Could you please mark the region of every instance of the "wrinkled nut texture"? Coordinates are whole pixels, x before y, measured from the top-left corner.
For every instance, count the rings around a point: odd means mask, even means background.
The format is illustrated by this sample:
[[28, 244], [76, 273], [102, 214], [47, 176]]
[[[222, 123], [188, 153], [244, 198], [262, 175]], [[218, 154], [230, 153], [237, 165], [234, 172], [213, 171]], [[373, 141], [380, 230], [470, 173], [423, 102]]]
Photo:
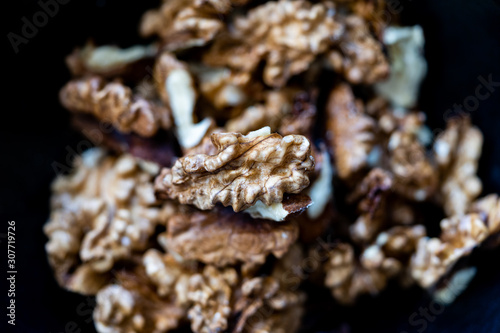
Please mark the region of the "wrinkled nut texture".
[[203, 210], [213, 209], [218, 201], [225, 206], [232, 206], [236, 213], [253, 205], [259, 200], [266, 205], [282, 202], [284, 193], [298, 193], [309, 185], [308, 173], [314, 169], [314, 163], [309, 142], [304, 136], [294, 135], [282, 137], [278, 134], [271, 134], [268, 127], [245, 136], [237, 133], [212, 133], [212, 141], [219, 153], [211, 156], [203, 154], [185, 156], [176, 161], [172, 168], [164, 168], [155, 181], [155, 186], [158, 196], [162, 198], [176, 199], [183, 204], [191, 204]]
[[59, 176], [53, 184], [52, 211], [50, 219], [43, 229], [49, 240], [46, 246], [50, 262], [54, 269], [59, 282], [73, 291], [77, 286], [71, 286], [69, 271], [79, 265], [91, 265], [92, 271], [104, 273], [110, 269], [116, 260], [128, 258], [134, 251], [144, 250], [147, 246], [156, 226], [162, 218], [162, 212], [156, 203], [152, 181], [159, 168], [145, 164], [129, 155], [123, 155], [118, 158], [106, 155], [103, 150], [95, 148], [87, 151], [81, 157], [76, 159], [74, 173], [67, 176]]
[[413, 256], [411, 262], [411, 273], [413, 278], [424, 288], [428, 288], [434, 286], [453, 266], [460, 258], [469, 255], [475, 247], [479, 245], [488, 235], [488, 229], [479, 214], [466, 214], [468, 215], [455, 216], [442, 220], [440, 224], [442, 231], [440, 238], [432, 238], [424, 237], [419, 240], [416, 252]]
[[198, 46], [202, 46], [214, 38], [224, 27], [224, 23], [218, 16], [218, 14], [223, 14], [228, 12], [233, 4], [243, 1], [231, 1], [225, 0], [217, 2], [213, 1], [185, 0], [171, 0], [169, 1], [164, 1], [160, 8], [148, 11], [143, 15], [140, 26], [140, 31], [141, 35], [147, 37], [153, 35], [157, 35], [162, 39], [164, 47], [169, 51], [173, 51]]
[[204, 62], [214, 66], [228, 66], [234, 69], [245, 72], [253, 72], [261, 60], [265, 60], [263, 79], [266, 84], [275, 87], [283, 87], [291, 76], [306, 71], [317, 55], [324, 52], [338, 39], [343, 27], [334, 20], [334, 12], [332, 3], [311, 4], [310, 2], [301, 0], [295, 1], [269, 1], [268, 2], [249, 11], [245, 17], [237, 17], [229, 36], [216, 38], [213, 46], [203, 58]]
[[160, 242], [168, 252], [176, 254], [184, 260], [196, 260], [208, 264], [212, 264], [220, 267], [235, 264], [239, 262], [255, 264], [263, 264], [267, 256], [272, 253], [276, 257], [280, 258], [296, 240], [298, 236], [298, 226], [294, 223], [274, 223], [270, 221], [252, 219], [247, 216], [226, 211], [216, 210], [211, 212], [197, 212], [173, 215], [167, 222], [167, 232], [160, 235]]
[[286, 93], [282, 91], [272, 91], [266, 94], [266, 100], [264, 104], [259, 104], [253, 105], [245, 109], [242, 114], [237, 117], [231, 119], [227, 122], [225, 127], [228, 132], [235, 132], [245, 134], [259, 129], [265, 126], [269, 126], [273, 132], [277, 130], [283, 117], [291, 108], [290, 101]]
[[379, 168], [373, 168], [365, 177], [350, 196], [351, 201], [361, 198], [358, 204], [358, 210], [360, 215], [349, 229], [351, 238], [358, 243], [365, 243], [371, 241], [383, 226], [386, 219], [386, 213], [387, 197], [393, 186], [393, 179], [391, 174]]
[[156, 286], [156, 292], [161, 297], [167, 297], [179, 306], [184, 306], [188, 304], [187, 294], [189, 279], [193, 272], [193, 270], [189, 270], [188, 267], [182, 265], [177, 262], [172, 255], [165, 255], [154, 249], [150, 249], [144, 254], [142, 262], [145, 269], [145, 272], [152, 284]]
[[185, 315], [185, 310], [169, 303], [169, 302], [157, 297], [152, 290], [147, 287], [136, 285], [133, 281], [130, 286], [126, 287], [121, 285], [110, 285], [100, 290], [96, 297], [96, 305], [93, 315], [95, 325], [97, 332], [157, 333], [167, 332], [179, 326], [179, 322]]
[[419, 131], [421, 131], [425, 118], [424, 113], [409, 113], [401, 118], [395, 131], [391, 133], [388, 143], [389, 159], [389, 167], [394, 175], [394, 189], [403, 196], [414, 201], [423, 201], [429, 198], [434, 192], [438, 184], [438, 171], [428, 156], [424, 147], [418, 138]]
[[485, 222], [488, 229], [490, 235], [500, 232], [500, 197], [496, 194], [491, 194], [483, 198], [479, 199], [472, 204], [469, 210], [469, 213], [475, 213], [479, 214]]
[[327, 125], [331, 138], [331, 144], [335, 151], [335, 162], [339, 177], [343, 179], [348, 179], [367, 165], [367, 159], [375, 138], [373, 133], [375, 124], [372, 118], [364, 114], [363, 108], [360, 102], [355, 101], [353, 93], [348, 85], [344, 84], [338, 86], [331, 92], [327, 107], [328, 120]]
[[377, 269], [384, 273], [387, 277], [392, 277], [399, 274], [406, 274], [406, 271], [409, 266], [409, 260], [411, 256], [415, 251], [418, 241], [426, 235], [425, 227], [421, 225], [413, 226], [397, 226], [390, 229], [379, 234], [374, 244], [367, 247], [362, 253], [360, 257], [360, 262], [362, 266], [368, 269]]
[[482, 189], [482, 184], [480, 179], [476, 175], [483, 142], [483, 137], [480, 131], [475, 127], [470, 124], [468, 119], [449, 121], [446, 129], [436, 140], [434, 146], [435, 157], [438, 163], [441, 168], [444, 180], [441, 185], [441, 193], [445, 211], [448, 216], [459, 214], [464, 214], [471, 203], [480, 193]]
[[228, 319], [231, 313], [230, 302], [234, 287], [238, 281], [238, 276], [236, 272], [233, 268], [227, 268], [223, 270], [218, 270], [213, 266], [210, 265], [205, 267], [202, 273], [191, 276], [188, 288], [188, 298], [193, 304], [189, 310], [188, 317], [191, 322], [191, 329], [196, 332], [205, 333], [224, 331], [228, 325]]
[[354, 248], [349, 244], [345, 243], [341, 243], [331, 250], [329, 260], [325, 263], [324, 268], [326, 272], [325, 285], [330, 288], [333, 296], [337, 301], [343, 304], [352, 304], [359, 295], [368, 293], [375, 295], [385, 288], [387, 281], [387, 277], [384, 273], [377, 269], [368, 269], [358, 264], [354, 256]]
[[92, 76], [71, 80], [61, 89], [60, 96], [60, 100], [63, 106], [71, 111], [91, 114], [100, 120], [112, 123], [118, 130], [125, 133], [134, 132], [142, 136], [149, 137], [155, 134], [160, 127], [167, 129], [170, 127], [170, 111], [166, 108], [154, 102], [148, 100], [138, 95], [134, 95], [131, 89], [118, 82], [106, 82], [98, 76]]

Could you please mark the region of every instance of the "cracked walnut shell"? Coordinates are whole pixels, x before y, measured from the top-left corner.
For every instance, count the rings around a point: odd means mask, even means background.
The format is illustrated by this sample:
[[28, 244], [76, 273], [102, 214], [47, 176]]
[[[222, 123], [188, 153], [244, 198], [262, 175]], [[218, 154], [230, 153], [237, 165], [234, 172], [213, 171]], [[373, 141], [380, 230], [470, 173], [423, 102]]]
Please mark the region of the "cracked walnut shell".
[[176, 199], [182, 204], [191, 204], [203, 210], [213, 209], [218, 201], [225, 206], [232, 206], [236, 213], [256, 204], [258, 200], [268, 206], [283, 201], [283, 193], [298, 193], [309, 185], [308, 173], [314, 170], [314, 161], [311, 155], [311, 145], [305, 137], [297, 135], [282, 137], [278, 134], [271, 134], [269, 128], [263, 128], [246, 136], [236, 133], [212, 133], [212, 142], [219, 152], [215, 155], [210, 155], [201, 154], [185, 156], [176, 161], [172, 168], [164, 168], [155, 181], [155, 186], [158, 197], [166, 199]]

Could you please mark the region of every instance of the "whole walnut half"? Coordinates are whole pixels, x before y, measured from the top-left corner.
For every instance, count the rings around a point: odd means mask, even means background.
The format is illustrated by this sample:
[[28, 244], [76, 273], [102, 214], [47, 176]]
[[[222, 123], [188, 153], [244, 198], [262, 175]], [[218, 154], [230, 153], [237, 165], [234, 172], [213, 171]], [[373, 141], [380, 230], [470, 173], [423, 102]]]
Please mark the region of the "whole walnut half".
[[236, 133], [215, 133], [211, 135], [212, 142], [219, 152], [215, 155], [198, 154], [185, 156], [179, 159], [172, 168], [164, 168], [155, 181], [157, 196], [164, 199], [176, 199], [182, 204], [191, 204], [202, 210], [212, 209], [219, 202], [226, 206], [232, 206], [235, 212], [243, 210], [254, 205], [259, 201], [269, 206], [273, 204], [282, 202], [284, 193], [299, 193], [309, 185], [308, 173], [314, 170], [314, 160], [311, 154], [311, 144], [305, 137], [298, 135], [290, 135], [282, 138], [279, 134], [271, 134], [269, 127], [244, 135]]

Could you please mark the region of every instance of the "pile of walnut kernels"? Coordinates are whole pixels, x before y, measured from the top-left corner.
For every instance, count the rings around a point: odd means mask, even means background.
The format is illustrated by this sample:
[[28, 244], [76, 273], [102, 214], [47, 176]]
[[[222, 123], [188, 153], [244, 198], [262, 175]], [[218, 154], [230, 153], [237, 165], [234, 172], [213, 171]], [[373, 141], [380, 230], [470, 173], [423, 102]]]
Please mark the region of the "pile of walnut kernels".
[[[98, 148], [90, 149], [75, 160], [73, 173], [57, 177], [52, 186], [51, 216], [44, 230], [49, 239], [46, 250], [59, 285], [74, 292], [97, 296], [93, 318], [98, 332], [164, 332], [183, 326], [195, 332], [293, 332], [299, 330], [307, 294], [300, 289], [304, 282], [320, 285], [331, 292], [334, 301], [352, 305], [361, 294], [377, 295], [391, 280], [405, 288], [415, 283], [429, 290], [438, 301], [449, 304], [473, 275], [471, 268], [458, 270], [455, 265], [476, 248], [499, 245], [500, 199], [494, 194], [478, 199], [482, 185], [476, 174], [483, 136], [467, 119], [454, 119], [434, 138], [424, 124], [425, 116], [414, 108], [419, 84], [425, 72], [425, 62], [419, 53], [423, 42], [419, 27], [390, 27], [372, 15], [386, 8], [383, 1], [353, 0], [322, 1], [170, 0], [143, 15], [139, 32], [154, 43], [126, 48], [88, 44], [69, 55], [66, 62], [74, 78], [61, 89], [60, 102], [73, 113], [75, 125], [92, 139], [99, 128]], [[427, 237], [426, 226], [440, 224], [440, 237]], [[300, 273], [303, 260], [315, 260], [314, 272]], [[428, 205], [441, 209], [443, 218], [424, 214]]]

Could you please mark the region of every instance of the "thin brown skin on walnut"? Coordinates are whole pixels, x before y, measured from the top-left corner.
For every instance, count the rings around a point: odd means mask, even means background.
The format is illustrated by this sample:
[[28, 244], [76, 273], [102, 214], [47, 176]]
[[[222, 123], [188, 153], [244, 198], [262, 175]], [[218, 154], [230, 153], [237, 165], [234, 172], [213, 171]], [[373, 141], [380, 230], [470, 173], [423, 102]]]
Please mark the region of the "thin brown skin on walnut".
[[251, 219], [247, 214], [238, 214], [226, 209], [216, 209], [209, 212], [197, 211], [189, 213], [173, 215], [167, 222], [167, 232], [159, 236], [159, 240], [168, 252], [175, 253], [185, 260], [197, 260], [204, 263], [222, 267], [240, 262], [251, 264], [263, 264], [267, 256], [271, 253], [278, 258], [282, 257], [288, 249], [296, 240], [298, 236], [298, 227], [296, 223], [277, 223], [272, 221]]

